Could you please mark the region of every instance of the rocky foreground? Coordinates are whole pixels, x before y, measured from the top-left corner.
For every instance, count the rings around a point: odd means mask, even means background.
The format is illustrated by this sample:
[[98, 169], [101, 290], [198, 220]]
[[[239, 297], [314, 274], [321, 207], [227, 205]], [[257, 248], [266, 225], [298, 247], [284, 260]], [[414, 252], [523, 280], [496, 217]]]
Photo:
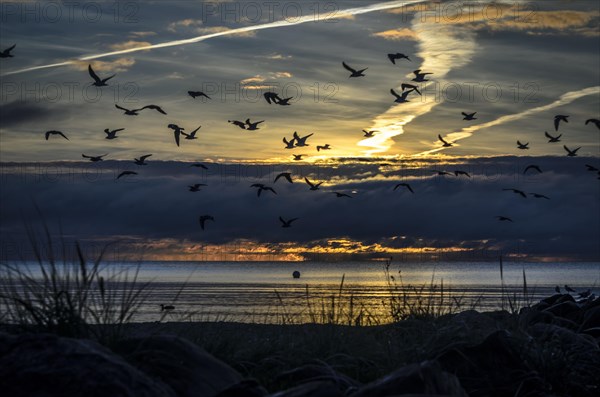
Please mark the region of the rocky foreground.
[[[329, 397], [342, 396], [365, 397], [402, 396], [565, 396], [590, 397], [600, 395], [600, 298], [576, 302], [573, 296], [557, 294], [515, 314], [504, 312], [481, 313], [468, 311], [433, 320], [412, 320], [378, 327], [355, 327], [328, 325], [276, 326], [223, 323], [152, 324], [132, 326], [130, 336], [106, 347], [91, 340], [67, 338], [43, 333], [18, 333], [10, 328], [0, 334], [0, 395], [14, 397], [95, 396], [228, 397]], [[302, 345], [316, 341], [343, 341], [343, 349], [336, 345], [333, 351], [344, 350], [326, 360], [316, 357], [299, 360], [306, 352]], [[336, 365], [340, 356], [348, 356], [348, 351], [359, 352], [375, 349], [389, 350], [379, 364], [359, 357], [345, 357], [355, 362], [353, 366]], [[211, 348], [215, 356], [202, 348], [202, 338], [194, 337], [199, 330], [219, 338], [220, 349]], [[394, 353], [409, 350], [416, 352], [403, 365], [394, 366]], [[281, 350], [281, 336], [287, 328], [294, 327], [294, 336], [286, 339], [287, 349]], [[391, 361], [393, 369], [375, 377], [373, 368], [388, 369], [385, 360]], [[263, 376], [254, 376], [259, 368], [270, 368]], [[245, 348], [244, 359], [236, 359]]]

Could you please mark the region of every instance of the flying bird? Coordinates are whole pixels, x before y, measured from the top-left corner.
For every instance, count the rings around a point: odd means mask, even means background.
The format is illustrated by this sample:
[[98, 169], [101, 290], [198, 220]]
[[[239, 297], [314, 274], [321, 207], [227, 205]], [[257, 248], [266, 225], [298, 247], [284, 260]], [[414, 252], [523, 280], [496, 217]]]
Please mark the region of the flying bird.
[[123, 171], [118, 175], [116, 179], [118, 179], [122, 177], [122, 176], [131, 175], [137, 175], [138, 173], [134, 171]]
[[330, 150], [331, 148], [329, 144], [325, 144], [325, 145], [315, 147], [317, 148], [317, 151], [324, 150]]
[[450, 143], [443, 139], [439, 133], [438, 135], [438, 139], [443, 143], [443, 147], [449, 147], [453, 146], [452, 143]]
[[286, 221], [280, 215], [279, 219], [282, 223], [282, 227], [284, 228], [288, 228], [291, 227], [292, 222], [300, 218], [293, 218]]
[[496, 218], [500, 221], [507, 221], [512, 222], [514, 221], [510, 218], [505, 216], [496, 216]]
[[512, 188], [504, 188], [503, 191], [512, 191], [513, 193], [521, 195], [523, 198], [527, 198], [527, 197], [526, 193], [520, 190]]
[[277, 194], [275, 190], [274, 189], [270, 187], [260, 183], [255, 183], [257, 184], [252, 184], [251, 187], [254, 187], [258, 188], [257, 192], [257, 196], [261, 197], [260, 196], [263, 190], [267, 191], [271, 191], [272, 193]]
[[263, 120], [252, 123], [248, 117], [245, 122], [248, 127], [247, 126], [247, 130], [258, 130], [258, 124], [262, 123], [265, 121]]
[[562, 115], [557, 115], [554, 117], [554, 121], [555, 131], [558, 131], [560, 122], [563, 121], [566, 123], [568, 123], [568, 117], [570, 116]]
[[96, 74], [92, 68], [91, 64], [89, 64], [88, 67], [88, 71], [90, 75], [94, 80], [94, 81], [93, 85], [98, 87], [107, 86], [106, 82], [117, 75], [114, 74], [104, 79], [100, 79], [98, 75]]
[[210, 220], [214, 222], [215, 220], [213, 216], [207, 215], [203, 215], [199, 217], [199, 222], [202, 230], [206, 229], [205, 228], [205, 222], [209, 220]]
[[394, 191], [398, 189], [398, 188], [402, 186], [409, 190], [410, 192], [414, 194], [414, 192], [410, 185], [407, 183], [399, 183], [398, 185], [397, 183], [393, 189]]
[[184, 129], [184, 128], [177, 126], [179, 125], [173, 124], [168, 124], [168, 126], [167, 127], [173, 130], [175, 142], [178, 147], [180, 146], [180, 134], [182, 134]]
[[368, 131], [363, 129], [364, 137], [368, 138], [373, 137], [375, 132], [378, 132], [378, 130], [370, 130]]
[[275, 177], [274, 182], [275, 183], [276, 183], [278, 179], [282, 177], [286, 179], [289, 183], [293, 183], [290, 172], [282, 172]]
[[125, 115], [136, 116], [137, 116], [139, 111], [146, 109], [156, 110], [157, 111], [165, 115], [167, 114], [162, 108], [156, 105], [147, 105], [143, 107], [138, 109], [134, 109], [130, 110], [115, 104], [115, 107], [121, 110], [123, 110]]
[[560, 137], [563, 135], [561, 134], [555, 137], [550, 135], [546, 130], [545, 132], [545, 136], [550, 139], [549, 140], [548, 143], [553, 143], [560, 142]]
[[197, 139], [196, 135], [197, 131], [202, 127], [200, 126], [198, 127], [190, 133], [185, 133], [182, 131], [179, 132], [186, 137], [184, 139], [191, 140]]
[[288, 102], [292, 99], [294, 98], [292, 97], [287, 97], [289, 98], [285, 98], [281, 99], [277, 102], [276, 103], [281, 106], [289, 106], [292, 104]]
[[50, 135], [59, 135], [66, 139], [66, 140], [70, 140], [67, 137], [63, 132], [54, 130], [49, 130], [51, 131], [46, 131], [45, 135], [45, 139], [48, 140]]
[[440, 170], [431, 170], [436, 173], [437, 173], [438, 176], [450, 175], [454, 175], [452, 173]]
[[585, 164], [585, 167], [586, 165], [588, 171], [600, 171], [600, 169], [598, 169], [598, 168], [588, 164]]
[[305, 177], [305, 181], [310, 187], [309, 191], [310, 190], [318, 190], [320, 185], [324, 182], [320, 182], [316, 184], [309, 181], [307, 177]]
[[141, 158], [134, 158], [134, 163], [137, 165], [146, 165], [148, 164], [144, 161], [149, 157], [153, 155], [152, 154], [149, 154], [145, 155], [139, 157]]
[[390, 53], [388, 54], [387, 55], [389, 60], [394, 64], [396, 64], [396, 60], [401, 59], [406, 59], [409, 61], [411, 61], [407, 55], [400, 53]]
[[303, 154], [293, 154], [293, 160], [296, 161], [301, 161], [303, 156], [305, 155]]
[[200, 191], [200, 187], [206, 186], [208, 185], [204, 184], [196, 183], [198, 184], [190, 185], [188, 187], [190, 192], [196, 192]]
[[528, 150], [529, 149], [528, 145], [530, 144], [528, 143], [526, 143], [524, 144], [519, 141], [517, 141], [518, 149], [524, 150]]
[[10, 53], [16, 46], [16, 44], [14, 44], [14, 45], [0, 52], [0, 58], [4, 58], [15, 57]]
[[286, 145], [285, 149], [293, 149], [295, 146], [295, 138], [294, 138], [289, 141], [284, 137], [283, 136], [283, 141]]
[[346, 197], [351, 198], [353, 197], [349, 195], [344, 193], [336, 192], [330, 192], [336, 195], [336, 197], [340, 198], [342, 197]]
[[171, 311], [175, 309], [175, 306], [171, 305], [168, 305], [160, 304], [161, 308], [161, 312], [164, 311]]
[[477, 112], [469, 113], [461, 112], [464, 117], [463, 120], [469, 121], [474, 120], [478, 119], [474, 117]]
[[391, 91], [390, 92], [395, 98], [394, 102], [397, 103], [403, 103], [410, 102], [407, 98], [410, 93], [414, 91], [415, 90], [410, 90], [404, 91], [399, 95], [393, 88], [389, 90]]
[[297, 134], [296, 130], [293, 135], [294, 138], [296, 142], [295, 145], [297, 147], [301, 147], [310, 146], [306, 142], [307, 139], [315, 133], [313, 133], [309, 134], [303, 137], [301, 137]]
[[90, 156], [83, 154], [81, 155], [83, 156], [81, 157], [90, 159], [91, 162], [96, 162], [101, 161], [104, 159], [102, 158], [106, 156], [109, 154], [106, 154], [98, 156]]
[[263, 95], [268, 104], [272, 104], [273, 103], [277, 104], [281, 99], [276, 92], [265, 92]]
[[586, 119], [585, 125], [586, 125], [590, 123], [596, 124], [595, 125], [599, 130], [600, 128], [600, 120], [596, 119], [588, 119], [587, 121]]
[[208, 170], [208, 169], [204, 164], [198, 163], [194, 163], [196, 164], [191, 164], [190, 167], [193, 167], [202, 168], [206, 170]]
[[468, 177], [469, 178], [471, 177], [469, 173], [464, 171], [459, 170], [455, 170], [454, 172], [455, 176], [463, 175]]
[[565, 145], [563, 145], [563, 148], [568, 152], [567, 156], [570, 157], [574, 157], [578, 155], [576, 154], [579, 149], [581, 149], [581, 147], [576, 148], [572, 150], [571, 150]]
[[423, 94], [419, 91], [418, 86], [406, 83], [402, 83], [401, 86], [401, 88], [403, 92], [406, 90], [415, 91], [420, 95], [422, 95]]
[[424, 77], [431, 74], [434, 74], [432, 73], [421, 73], [421, 69], [418, 69], [414, 71], [413, 72], [415, 76], [415, 78], [411, 80], [417, 82], [423, 82], [430, 81]]
[[352, 68], [344, 62], [342, 62], [343, 67], [347, 70], [351, 72], [351, 74], [349, 77], [349, 78], [354, 77], [360, 77], [365, 76], [364, 71], [368, 69], [366, 68], [358, 70]]
[[549, 197], [542, 194], [532, 193], [528, 193], [531, 195], [536, 198], [541, 198], [549, 200], [551, 199]]
[[542, 173], [542, 171], [540, 167], [536, 165], [528, 165], [523, 172], [523, 174], [526, 174], [528, 170], [532, 169], [537, 171], [538, 173]]
[[107, 128], [103, 131], [105, 132], [107, 136], [104, 138], [110, 140], [118, 138], [119, 137], [115, 134], [118, 132], [124, 130], [124, 128], [114, 129], [116, 130], [110, 130]]
[[211, 99], [208, 95], [201, 91], [188, 91], [188, 95], [195, 99], [197, 97], [206, 97], [207, 99]]

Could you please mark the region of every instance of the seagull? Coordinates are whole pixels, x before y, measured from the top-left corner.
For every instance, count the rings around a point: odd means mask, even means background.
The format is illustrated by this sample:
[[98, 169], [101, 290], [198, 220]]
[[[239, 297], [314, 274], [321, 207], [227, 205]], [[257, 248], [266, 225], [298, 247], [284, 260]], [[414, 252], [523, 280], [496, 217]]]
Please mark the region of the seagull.
[[586, 119], [585, 125], [589, 124], [587, 123], [591, 123], [595, 124], [598, 129], [600, 129], [600, 120], [596, 119], [588, 119], [587, 121]]
[[247, 130], [258, 130], [258, 124], [265, 122], [263, 121], [265, 120], [254, 122], [255, 123], [250, 122], [250, 121], [249, 117], [245, 122], [248, 126]]
[[272, 104], [273, 103], [277, 104], [281, 99], [276, 92], [265, 92], [263, 95], [268, 104]]
[[557, 115], [554, 117], [554, 121], [555, 131], [558, 131], [559, 125], [561, 121], [568, 123], [568, 117], [570, 116], [561, 115]]
[[310, 190], [318, 190], [320, 185], [324, 182], [320, 182], [317, 184], [315, 184], [311, 182], [305, 177], [304, 180], [305, 178], [306, 183], [310, 186]]
[[205, 222], [209, 220], [210, 220], [214, 222], [215, 220], [213, 216], [207, 215], [203, 215], [199, 217], [199, 222], [202, 230], [206, 229], [205, 228]]
[[193, 140], [198, 138], [195, 136], [197, 131], [202, 127], [200, 126], [198, 127], [190, 133], [189, 134], [185, 133], [182, 131], [179, 132], [186, 137], [184, 138], [188, 140]]
[[123, 171], [118, 175], [116, 179], [118, 179], [122, 177], [122, 176], [131, 175], [137, 175], [138, 173], [134, 171]]
[[344, 193], [336, 192], [330, 192], [337, 195], [336, 196], [336, 197], [340, 198], [342, 197], [346, 197], [351, 198], [353, 197], [349, 195]]
[[313, 133], [310, 134], [303, 137], [301, 137], [296, 133], [298, 132], [294, 132], [293, 136], [296, 141], [295, 146], [297, 147], [301, 147], [308, 146], [310, 145], [306, 143], [306, 141], [309, 137], [313, 135]]
[[90, 159], [91, 162], [96, 162], [101, 161], [104, 159], [102, 158], [106, 156], [109, 154], [106, 154], [98, 156], [90, 156], [83, 154], [81, 155], [83, 156], [81, 157]]
[[263, 184], [257, 183], [256, 184], [252, 184], [251, 187], [256, 187], [258, 188], [257, 192], [257, 196], [260, 196], [263, 190], [270, 191], [275, 194], [277, 194], [275, 190], [272, 188]]
[[124, 128], [114, 129], [116, 130], [109, 130], [108, 128], [103, 131], [105, 132], [107, 136], [104, 138], [110, 140], [118, 138], [119, 137], [115, 134], [118, 132], [124, 130]]
[[292, 105], [288, 102], [294, 97], [287, 97], [289, 98], [284, 98], [279, 100], [277, 103], [278, 105], [283, 106], [288, 106]]
[[461, 112], [464, 117], [463, 120], [469, 121], [474, 120], [478, 119], [474, 117], [477, 112], [469, 113]]
[[168, 124], [168, 126], [167, 127], [173, 130], [174, 134], [174, 138], [177, 146], [179, 147], [180, 145], [180, 134], [182, 134], [184, 129], [184, 128], [177, 126], [179, 125], [173, 124]]
[[545, 199], [550, 200], [550, 198], [542, 194], [532, 193], [528, 193], [531, 195], [535, 197], [536, 198], [541, 198]]
[[597, 168], [591, 165], [585, 164], [585, 167], [586, 165], [588, 171], [600, 171], [600, 169]]
[[527, 198], [527, 197], [526, 193], [520, 190], [512, 188], [504, 188], [503, 191], [512, 191], [513, 193], [521, 195], [523, 198]]
[[331, 150], [331, 148], [329, 144], [325, 144], [325, 145], [315, 147], [317, 148], [317, 151], [324, 150]]
[[411, 80], [417, 82], [425, 82], [430, 80], [424, 78], [426, 76], [434, 73], [421, 73], [421, 69], [418, 69], [414, 71], [413, 72], [415, 76], [415, 78]]
[[524, 144], [519, 141], [517, 141], [518, 149], [524, 150], [528, 150], [529, 149], [528, 145], [530, 144], [528, 143], [526, 143]]
[[423, 94], [419, 91], [418, 86], [406, 83], [402, 83], [401, 86], [401, 88], [403, 92], [406, 90], [412, 90], [416, 91], [419, 95], [421, 95]]
[[274, 182], [275, 183], [276, 183], [278, 179], [282, 177], [286, 179], [289, 183], [293, 183], [290, 172], [282, 172], [275, 177]]
[[67, 137], [63, 132], [54, 130], [49, 130], [51, 131], [46, 131], [45, 135], [45, 139], [48, 140], [50, 135], [59, 135], [66, 139], [66, 140], [70, 140]]
[[198, 163], [194, 163], [196, 164], [191, 164], [190, 167], [193, 167], [202, 168], [206, 170], [208, 170], [208, 169], [204, 164]]
[[570, 157], [574, 157], [578, 155], [576, 154], [579, 149], [581, 149], [581, 147], [579, 147], [575, 149], [571, 150], [565, 145], [563, 145], [563, 148], [568, 152], [567, 156]]
[[406, 187], [410, 192], [414, 194], [414, 192], [410, 185], [407, 183], [399, 183], [398, 185], [397, 183], [393, 189], [394, 191], [398, 189], [401, 186]]
[[537, 171], [539, 172], [537, 173], [542, 173], [542, 171], [540, 167], [536, 165], [530, 165], [526, 167], [523, 173], [524, 174], [526, 174], [528, 170], [533, 169]]
[[409, 61], [411, 61], [407, 55], [400, 53], [390, 53], [388, 54], [387, 55], [389, 60], [394, 64], [396, 64], [395, 60], [396, 61], [398, 59], [406, 59]]
[[364, 71], [368, 69], [366, 68], [359, 70], [357, 70], [352, 68], [344, 62], [342, 62], [343, 67], [347, 70], [351, 72], [351, 74], [349, 77], [349, 78], [354, 77], [360, 77], [365, 76]]
[[145, 163], [145, 159], [151, 156], [152, 156], [152, 154], [148, 154], [146, 155], [140, 156], [140, 158], [134, 158], [134, 163], [137, 165], [147, 165], [147, 163]]
[[555, 292], [560, 294], [561, 292], [560, 287], [557, 285], [556, 284], [554, 291], [555, 289]]
[[370, 130], [368, 131], [363, 129], [364, 137], [368, 138], [373, 137], [375, 132], [378, 132], [378, 130]]
[[407, 98], [407, 97], [410, 93], [414, 91], [415, 90], [411, 90], [403, 91], [401, 95], [397, 94], [396, 91], [395, 92], [393, 88], [389, 90], [391, 91], [390, 92], [396, 99], [393, 101], [396, 103], [403, 103], [410, 102]]
[[505, 216], [496, 216], [496, 218], [500, 221], [507, 221], [512, 222], [514, 221], [510, 218]]
[[443, 147], [451, 147], [452, 145], [453, 144], [446, 141], [442, 138], [440, 134], [438, 134], [438, 139], [443, 143]]
[[176, 308], [172, 305], [168, 305], [160, 304], [161, 308], [161, 311], [171, 311], [175, 309]]
[[16, 46], [16, 44], [14, 44], [14, 45], [0, 52], [0, 58], [4, 58], [15, 57], [10, 53]]
[[587, 291], [582, 292], [577, 295], [582, 298], [586, 298], [590, 296], [592, 292], [591, 291], [589, 288]]
[[292, 222], [300, 218], [293, 218], [286, 221], [280, 215], [279, 219], [282, 223], [282, 227], [284, 228], [288, 228], [291, 227]]
[[576, 291], [567, 285], [565, 283], [564, 287], [567, 292], [571, 292], [575, 293]]
[[550, 139], [549, 140], [548, 143], [553, 143], [560, 142], [560, 137], [563, 135], [561, 134], [556, 137], [551, 136], [546, 130], [545, 132], [545, 136]]
[[464, 171], [459, 170], [455, 170], [454, 172], [455, 176], [463, 175], [468, 177], [469, 178], [471, 177], [469, 173]]
[[91, 64], [89, 64], [88, 67], [88, 71], [90, 75], [94, 80], [94, 81], [93, 85], [98, 87], [107, 86], [106, 82], [117, 75], [114, 74], [111, 76], [104, 79], [100, 79], [97, 75], [92, 68]]
[[196, 183], [198, 184], [190, 185], [188, 187], [190, 192], [196, 192], [200, 191], [200, 187], [206, 186], [208, 185], [204, 184]]
[[294, 146], [295, 142], [295, 138], [294, 138], [289, 141], [284, 137], [283, 138], [283, 143], [287, 144], [286, 145], [285, 149], [292, 149], [296, 146]]
[[300, 161], [302, 160], [302, 156], [304, 156], [304, 154], [293, 154], [294, 158], [292, 159], [295, 161]]
[[197, 97], [206, 97], [207, 99], [211, 99], [208, 95], [201, 91], [188, 91], [189, 96], [190, 96], [195, 99]]
[[438, 170], [433, 170], [431, 171], [436, 172], [438, 176], [449, 175], [453, 175], [452, 173], [444, 171]]
[[149, 109], [156, 110], [161, 113], [165, 115], [167, 114], [162, 108], [156, 105], [147, 105], [139, 109], [134, 109], [132, 110], [124, 108], [116, 104], [115, 103], [115, 107], [121, 110], [123, 110], [125, 115], [137, 116], [139, 111], [146, 109]]

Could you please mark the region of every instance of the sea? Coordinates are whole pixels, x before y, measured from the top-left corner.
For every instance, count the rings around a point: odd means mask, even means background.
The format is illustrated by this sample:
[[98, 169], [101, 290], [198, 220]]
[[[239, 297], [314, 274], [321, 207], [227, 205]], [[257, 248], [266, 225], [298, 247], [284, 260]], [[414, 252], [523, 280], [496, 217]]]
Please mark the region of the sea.
[[[276, 324], [289, 323], [324, 322], [373, 324], [389, 323], [411, 313], [445, 313], [473, 309], [481, 311], [514, 310], [554, 294], [557, 285], [564, 294], [566, 285], [576, 291], [570, 293], [575, 297], [587, 289], [600, 296], [600, 263], [550, 263], [504, 262], [502, 266], [497, 262], [462, 263], [458, 262], [394, 263], [374, 262], [132, 262], [103, 264], [102, 271], [108, 281], [113, 274], [122, 280], [125, 274], [130, 282], [135, 277], [137, 286], [144, 286], [144, 301], [133, 318], [134, 322], [203, 321], [221, 321]], [[26, 264], [34, 277], [40, 276], [39, 265]], [[161, 310], [161, 305], [174, 307], [168, 310]], [[292, 276], [294, 271], [300, 272], [299, 279]]]

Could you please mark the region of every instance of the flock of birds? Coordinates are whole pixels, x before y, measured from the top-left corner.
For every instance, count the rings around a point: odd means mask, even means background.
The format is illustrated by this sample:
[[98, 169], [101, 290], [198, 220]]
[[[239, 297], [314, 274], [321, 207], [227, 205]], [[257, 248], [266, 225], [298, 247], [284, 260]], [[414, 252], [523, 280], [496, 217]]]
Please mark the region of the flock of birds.
[[[402, 103], [409, 102], [409, 95], [422, 95], [418, 85], [410, 83], [402, 83], [400, 93], [390, 88], [390, 93], [394, 98], [394, 103]], [[296, 149], [310, 146], [307, 140], [315, 134], [311, 133], [301, 137], [295, 130], [291, 138], [283, 137], [284, 149]], [[179, 147], [182, 135], [186, 141], [198, 139], [196, 135], [201, 126], [190, 132], [176, 124], [171, 123], [166, 126], [173, 131], [175, 144]], [[115, 104], [116, 108], [122, 111], [125, 116], [137, 116], [144, 110], [155, 111], [163, 115], [167, 115], [166, 111], [158, 105], [151, 104], [135, 109], [128, 109]], [[245, 131], [257, 131], [265, 120], [253, 121], [247, 117], [245, 121], [235, 120], [228, 120], [229, 123]], [[270, 105], [290, 106], [293, 97], [282, 98], [275, 92], [268, 91], [263, 94], [265, 100]], [[89, 64], [88, 73], [93, 80], [92, 85], [99, 87], [109, 86], [107, 82], [116, 76], [115, 74], [102, 79]], [[347, 78], [360, 78], [366, 76], [367, 67], [358, 69], [343, 61], [342, 65], [350, 74]], [[524, 198], [531, 196], [535, 198], [550, 200], [548, 196], [538, 193], [528, 193], [515, 188], [504, 188], [503, 191], [510, 191]], [[414, 77], [411, 82], [422, 83], [429, 81], [428, 76], [434, 74], [417, 69], [413, 71]], [[273, 187], [260, 183], [255, 183], [250, 186], [256, 188], [258, 198], [264, 192], [277, 193]], [[386, 55], [391, 63], [396, 65], [396, 61], [411, 61], [409, 57], [402, 53], [391, 53]], [[554, 128], [557, 133], [562, 123], [569, 123], [569, 115], [555, 115], [554, 120]], [[451, 172], [440, 170], [432, 170], [440, 176], [449, 175], [471, 177], [466, 171], [458, 170]], [[106, 135], [105, 139], [112, 140], [120, 137], [116, 135], [125, 128], [107, 129], [103, 131]], [[64, 132], [56, 130], [45, 131], [45, 139], [49, 140], [50, 136], [58, 136], [70, 140]], [[199, 98], [212, 99], [207, 94], [201, 91], [187, 91], [188, 95], [194, 99]], [[398, 183], [393, 187], [394, 191], [403, 188], [413, 194], [416, 193], [410, 183]], [[288, 182], [294, 183], [290, 172], [282, 172], [275, 177], [273, 184], [282, 178]], [[199, 222], [201, 229], [205, 229], [207, 221], [216, 221], [212, 215], [200, 215]], [[311, 191], [318, 190], [323, 182], [314, 182], [305, 177], [304, 181]], [[81, 155], [93, 163], [101, 161], [109, 154], [95, 155]], [[147, 165], [146, 160], [153, 154], [145, 154], [133, 160], [134, 164], [141, 166]], [[561, 142], [562, 134], [554, 136], [545, 131], [545, 136], [550, 144]], [[478, 112], [462, 112], [462, 120], [467, 121], [478, 120], [475, 116]], [[285, 219], [280, 216], [281, 227], [288, 229], [297, 218]], [[14, 57], [11, 53], [16, 44], [0, 52], [0, 58]], [[537, 165], [533, 164], [527, 166], [523, 172], [525, 174], [531, 171], [542, 173], [542, 169]], [[572, 149], [563, 144], [564, 149], [569, 157], [575, 157], [580, 147]], [[444, 147], [452, 147], [454, 143], [438, 134], [438, 139]], [[116, 179], [127, 176], [138, 175], [137, 171], [125, 170], [118, 175]], [[198, 192], [207, 184], [196, 184], [188, 186], [190, 192]], [[378, 130], [362, 130], [364, 138], [370, 138], [375, 136]], [[600, 119], [587, 119], [584, 125], [593, 124], [600, 130]], [[523, 143], [518, 139], [517, 148], [521, 150], [529, 150], [529, 142]], [[332, 149], [330, 144], [315, 145], [318, 152]], [[501, 221], [514, 222], [510, 217], [498, 214], [495, 218]], [[345, 193], [333, 191], [337, 198], [353, 198]], [[600, 180], [600, 170], [596, 167], [586, 164], [588, 171], [597, 172]], [[293, 161], [302, 161], [305, 154], [293, 154]], [[204, 164], [198, 163], [190, 166], [208, 169]]]

